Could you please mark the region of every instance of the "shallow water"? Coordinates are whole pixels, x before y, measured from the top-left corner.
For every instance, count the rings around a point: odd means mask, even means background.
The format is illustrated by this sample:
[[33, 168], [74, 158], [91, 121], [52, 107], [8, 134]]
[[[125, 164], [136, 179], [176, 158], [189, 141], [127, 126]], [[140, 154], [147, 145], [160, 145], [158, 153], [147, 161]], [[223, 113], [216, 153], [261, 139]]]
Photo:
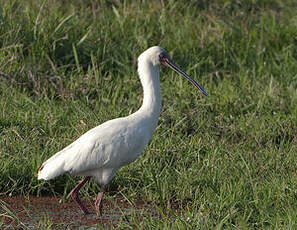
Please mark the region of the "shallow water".
[[14, 229], [17, 227], [25, 227], [29, 229], [41, 229], [38, 227], [43, 227], [52, 225], [54, 229], [83, 229], [94, 230], [99, 229], [96, 225], [104, 226], [108, 225], [112, 225], [116, 226], [119, 221], [123, 222], [123, 216], [141, 215], [147, 215], [153, 217], [157, 217], [155, 209], [142, 202], [140, 202], [134, 206], [127, 202], [121, 197], [116, 198], [112, 203], [104, 200], [103, 213], [101, 217], [96, 216], [92, 202], [88, 200], [83, 200], [83, 202], [86, 206], [88, 210], [92, 212], [92, 214], [84, 215], [75, 203], [71, 200], [64, 201], [60, 198], [56, 197], [38, 197], [30, 196], [26, 198], [21, 196], [17, 196], [15, 197], [1, 197], [0, 216], [0, 222], [4, 223], [0, 227], [2, 229]]

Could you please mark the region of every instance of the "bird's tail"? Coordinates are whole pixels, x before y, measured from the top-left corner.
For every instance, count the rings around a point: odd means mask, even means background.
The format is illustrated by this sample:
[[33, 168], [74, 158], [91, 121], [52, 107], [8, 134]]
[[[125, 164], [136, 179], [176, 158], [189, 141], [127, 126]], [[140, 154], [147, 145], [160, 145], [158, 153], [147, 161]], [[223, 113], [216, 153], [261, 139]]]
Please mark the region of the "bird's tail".
[[63, 155], [59, 153], [58, 153], [54, 155], [42, 164], [38, 171], [38, 180], [42, 179], [47, 180], [53, 179], [54, 178], [64, 173], [65, 173], [64, 167], [65, 163], [65, 160], [63, 159]]

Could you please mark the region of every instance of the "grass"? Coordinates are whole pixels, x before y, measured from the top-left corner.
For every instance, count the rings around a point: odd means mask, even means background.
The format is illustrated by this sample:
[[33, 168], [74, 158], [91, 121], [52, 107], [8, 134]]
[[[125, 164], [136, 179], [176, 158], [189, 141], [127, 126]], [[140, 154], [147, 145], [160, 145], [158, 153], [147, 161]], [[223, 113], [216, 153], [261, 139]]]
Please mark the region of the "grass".
[[[181, 66], [207, 90], [209, 97], [203, 97], [186, 81], [171, 71], [163, 69], [161, 75], [163, 107], [158, 126], [152, 141], [138, 160], [130, 165], [121, 169], [110, 184], [107, 199], [123, 194], [131, 202], [142, 200], [155, 206], [162, 218], [141, 218], [136, 215], [131, 215], [129, 222], [119, 222], [118, 228], [161, 229], [296, 229], [297, 183], [296, 179], [297, 151], [297, 6], [294, 0], [236, 1], [224, 0], [214, 1], [71, 1], [8, 1], [0, 0], [0, 167], [0, 195], [67, 195], [78, 179], [65, 175], [48, 182], [37, 181], [36, 176], [38, 168], [44, 160], [70, 143], [89, 129], [107, 120], [132, 113], [141, 105], [142, 89], [136, 73], [137, 57], [144, 49], [157, 44], [166, 48], [177, 64]], [[85, 197], [95, 196], [100, 186], [92, 182], [82, 191]], [[176, 205], [181, 214], [175, 214]]]

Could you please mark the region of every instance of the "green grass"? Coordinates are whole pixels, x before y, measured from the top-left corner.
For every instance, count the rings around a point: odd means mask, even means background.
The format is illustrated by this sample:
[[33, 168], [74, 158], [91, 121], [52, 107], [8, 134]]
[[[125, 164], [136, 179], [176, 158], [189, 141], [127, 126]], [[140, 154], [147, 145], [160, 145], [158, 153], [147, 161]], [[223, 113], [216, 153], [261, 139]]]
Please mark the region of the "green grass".
[[[157, 44], [166, 48], [177, 64], [203, 85], [210, 96], [204, 97], [190, 84], [172, 71], [162, 69], [161, 74], [163, 109], [154, 137], [142, 156], [134, 163], [121, 169], [110, 185], [106, 198], [124, 194], [129, 201], [143, 200], [154, 205], [163, 218], [140, 218], [132, 215], [129, 222], [119, 222], [119, 228], [158, 229], [296, 229], [297, 182], [296, 177], [297, 153], [297, 6], [294, 0], [205, 1], [41, 1], [0, 0], [0, 195], [32, 194], [41, 195], [67, 195], [78, 179], [65, 175], [48, 182], [36, 181], [37, 171], [42, 162], [91, 128], [109, 119], [127, 115], [137, 110], [141, 104], [142, 90], [136, 73], [137, 57], [144, 49]], [[92, 182], [83, 191], [84, 196], [95, 196], [100, 186]], [[176, 215], [174, 203], [178, 205], [181, 214]]]

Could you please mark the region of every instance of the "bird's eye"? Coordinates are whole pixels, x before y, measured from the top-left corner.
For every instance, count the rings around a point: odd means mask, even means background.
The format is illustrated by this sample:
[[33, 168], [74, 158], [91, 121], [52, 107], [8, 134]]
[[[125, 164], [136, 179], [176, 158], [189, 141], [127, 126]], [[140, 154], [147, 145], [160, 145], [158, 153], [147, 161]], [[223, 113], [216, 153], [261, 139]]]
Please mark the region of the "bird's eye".
[[164, 65], [166, 62], [167, 57], [166, 56], [164, 53], [160, 53], [159, 56], [160, 63]]
[[164, 53], [160, 53], [159, 56], [160, 60], [164, 59], [165, 57]]

